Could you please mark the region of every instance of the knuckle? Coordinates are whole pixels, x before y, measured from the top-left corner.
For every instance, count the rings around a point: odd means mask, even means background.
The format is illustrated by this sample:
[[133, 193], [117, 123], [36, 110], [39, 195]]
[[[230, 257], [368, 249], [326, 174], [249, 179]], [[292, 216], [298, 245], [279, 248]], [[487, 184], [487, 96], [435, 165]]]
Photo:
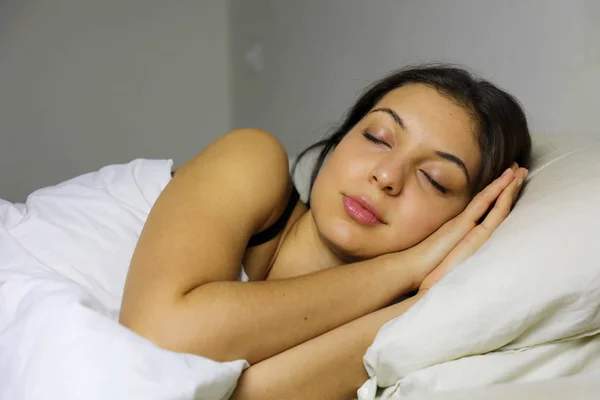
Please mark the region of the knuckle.
[[481, 238], [483, 238], [487, 236], [489, 231], [489, 229], [484, 225], [478, 225], [473, 231], [475, 236]]

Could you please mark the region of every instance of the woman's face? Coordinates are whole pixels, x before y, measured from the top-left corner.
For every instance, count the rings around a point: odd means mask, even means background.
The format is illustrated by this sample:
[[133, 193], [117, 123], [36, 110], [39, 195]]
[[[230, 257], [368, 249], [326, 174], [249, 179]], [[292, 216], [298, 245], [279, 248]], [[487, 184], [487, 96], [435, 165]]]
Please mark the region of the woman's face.
[[409, 84], [389, 92], [341, 141], [321, 170], [315, 182], [311, 196], [311, 209], [320, 235], [337, 255], [347, 260], [359, 260], [405, 249], [417, 244], [463, 210], [471, 199], [470, 186], [479, 168], [481, 162], [474, 121], [469, 112], [431, 87], [421, 84]]

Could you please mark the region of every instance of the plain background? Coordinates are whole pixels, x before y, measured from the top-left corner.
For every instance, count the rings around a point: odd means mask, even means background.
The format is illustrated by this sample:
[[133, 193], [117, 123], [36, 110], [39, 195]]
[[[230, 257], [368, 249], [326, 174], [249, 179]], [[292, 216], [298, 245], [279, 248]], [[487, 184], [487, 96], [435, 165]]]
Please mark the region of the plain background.
[[281, 139], [292, 157], [330, 131], [366, 86], [390, 71], [407, 64], [430, 61], [444, 61], [462, 64], [511, 92], [524, 104], [534, 135], [596, 135], [600, 87], [600, 3], [595, 0], [373, 0], [311, 0], [293, 1], [259, 0], [0, 0], [0, 198], [21, 202], [33, 190], [112, 163], [126, 162], [135, 158], [172, 158], [178, 166], [220, 135], [236, 127], [258, 127], [269, 131]]
[[221, 0], [0, 0], [0, 151], [0, 198], [20, 201], [33, 190], [109, 164], [127, 162], [135, 158], [172, 158], [179, 164], [191, 157], [212, 140], [232, 128], [229, 4]]

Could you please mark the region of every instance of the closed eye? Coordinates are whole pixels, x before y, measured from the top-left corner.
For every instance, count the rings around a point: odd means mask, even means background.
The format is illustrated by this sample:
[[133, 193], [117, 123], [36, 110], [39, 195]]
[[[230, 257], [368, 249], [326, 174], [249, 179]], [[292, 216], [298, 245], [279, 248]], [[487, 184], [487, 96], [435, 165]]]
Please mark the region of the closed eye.
[[364, 137], [368, 140], [376, 144], [384, 145], [385, 146], [390, 147], [390, 145], [388, 143], [381, 140], [373, 136], [369, 133], [365, 131], [363, 134]]
[[434, 188], [440, 192], [440, 193], [445, 194], [447, 193], [447, 189], [438, 183], [426, 173], [423, 171], [421, 171], [424, 175], [428, 181]]

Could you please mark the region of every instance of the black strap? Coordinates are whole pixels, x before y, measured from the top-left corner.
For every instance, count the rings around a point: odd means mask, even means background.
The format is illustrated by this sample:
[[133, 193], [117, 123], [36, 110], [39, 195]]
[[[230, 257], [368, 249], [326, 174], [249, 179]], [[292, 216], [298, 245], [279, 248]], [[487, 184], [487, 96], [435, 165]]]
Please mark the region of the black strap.
[[253, 247], [267, 242], [272, 239], [279, 234], [279, 233], [285, 226], [299, 199], [299, 194], [295, 187], [296, 186], [292, 186], [292, 191], [290, 198], [286, 207], [282, 214], [276, 222], [272, 225], [263, 231], [259, 232], [254, 235], [249, 239], [247, 247]]

